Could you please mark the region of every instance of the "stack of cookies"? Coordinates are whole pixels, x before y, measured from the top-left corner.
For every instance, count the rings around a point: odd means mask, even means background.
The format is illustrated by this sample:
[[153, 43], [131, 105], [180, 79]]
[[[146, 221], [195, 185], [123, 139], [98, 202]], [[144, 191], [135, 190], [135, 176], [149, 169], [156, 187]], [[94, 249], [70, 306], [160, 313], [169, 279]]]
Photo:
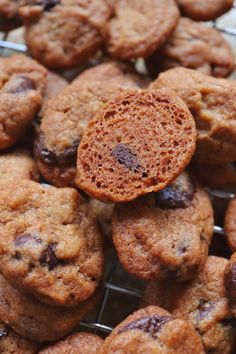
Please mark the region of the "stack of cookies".
[[[0, 58], [0, 279], [0, 352], [7, 353], [151, 354], [229, 354], [235, 352], [236, 282], [236, 197], [229, 204], [225, 218], [225, 249], [218, 253], [214, 232], [214, 214], [212, 200], [205, 187], [232, 188], [236, 186], [236, 82], [227, 78], [235, 68], [233, 50], [218, 31], [199, 22], [213, 20], [230, 10], [233, 5], [233, 0], [142, 0], [71, 0], [13, 1], [0, 0], [0, 29], [6, 31], [24, 23], [25, 39], [30, 56], [18, 54]], [[119, 324], [105, 340], [86, 332], [72, 333], [81, 320], [97, 305], [101, 294], [106, 255], [105, 250], [114, 246], [120, 262], [127, 273], [147, 283], [139, 309]], [[146, 73], [137, 70], [135, 61], [141, 58]], [[73, 80], [67, 81], [65, 70], [72, 70]]]

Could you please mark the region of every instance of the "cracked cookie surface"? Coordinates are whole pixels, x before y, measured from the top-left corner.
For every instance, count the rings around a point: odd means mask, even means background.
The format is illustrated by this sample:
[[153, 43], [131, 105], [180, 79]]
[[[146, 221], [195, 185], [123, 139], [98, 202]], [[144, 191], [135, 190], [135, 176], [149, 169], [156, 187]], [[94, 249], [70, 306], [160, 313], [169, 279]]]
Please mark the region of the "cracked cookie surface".
[[0, 204], [0, 247], [1, 271], [11, 284], [24, 291], [32, 293], [42, 301], [50, 304], [64, 306], [74, 306], [90, 297], [97, 287], [102, 276], [104, 259], [101, 233], [95, 220], [90, 217], [87, 205], [82, 199], [76, 190], [69, 188], [60, 189], [50, 186], [46, 187], [32, 181], [19, 181], [10, 185], [6, 183], [1, 183], [1, 190], [2, 196]]
[[113, 237], [113, 241], [118, 254], [119, 259], [127, 271], [138, 277], [145, 279], [169, 279], [170, 282], [174, 280], [183, 281], [190, 279], [197, 275], [204, 265], [207, 258], [208, 250], [213, 232], [213, 212], [210, 200], [206, 192], [198, 185], [194, 185], [186, 173], [184, 173], [177, 178], [172, 184], [159, 192], [148, 195], [132, 202], [115, 206], [112, 225]]
[[197, 131], [197, 144], [193, 162], [199, 164], [209, 166], [217, 166], [236, 161], [236, 109], [235, 102], [236, 86], [235, 82], [224, 79], [214, 78], [193, 70], [179, 67], [161, 73], [155, 81], [150, 86], [151, 90], [167, 87], [175, 91], [178, 96], [182, 98], [192, 113], [196, 123]]
[[0, 57], [0, 105], [1, 109], [0, 126], [0, 150], [4, 149], [16, 143], [22, 136], [32, 120], [37, 114], [41, 108], [43, 92], [46, 86], [47, 70], [35, 61], [23, 55], [18, 54], [10, 57]]
[[100, 354], [112, 354], [118, 353], [134, 354], [132, 353], [141, 354], [151, 353], [160, 354], [186, 354], [190, 353], [195, 354], [201, 354], [205, 353], [200, 337], [191, 324], [185, 320], [174, 317], [167, 311], [161, 308], [154, 306], [149, 306], [149, 307], [136, 311], [118, 325], [106, 339], [101, 349]]

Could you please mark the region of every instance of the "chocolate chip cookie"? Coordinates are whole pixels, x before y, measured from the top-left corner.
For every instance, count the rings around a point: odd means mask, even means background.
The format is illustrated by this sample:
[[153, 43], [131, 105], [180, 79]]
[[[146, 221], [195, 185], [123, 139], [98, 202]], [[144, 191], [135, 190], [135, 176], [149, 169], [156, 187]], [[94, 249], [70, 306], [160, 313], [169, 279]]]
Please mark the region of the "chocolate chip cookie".
[[236, 253], [234, 253], [231, 258], [227, 266], [225, 273], [225, 286], [229, 303], [229, 306], [235, 318], [236, 316]]
[[80, 333], [76, 333], [56, 343], [49, 346], [43, 350], [38, 353], [40, 354], [98, 354], [100, 349], [103, 342], [103, 340], [99, 337], [93, 334], [89, 333], [82, 332]]
[[208, 1], [202, 0], [177, 0], [177, 2], [180, 8], [184, 15], [198, 21], [208, 21], [213, 20], [222, 15], [231, 9], [233, 5], [234, 0], [206, 0]]
[[214, 188], [231, 187], [235, 187], [236, 185], [236, 164], [234, 163], [230, 163], [220, 166], [207, 166], [197, 165], [195, 164], [192, 168], [192, 170], [195, 175], [199, 181], [203, 184]]
[[150, 89], [158, 89], [166, 87], [175, 91], [185, 102], [192, 113], [196, 123], [198, 135], [197, 138], [197, 146], [194, 158], [194, 162], [206, 166], [215, 166], [222, 165], [236, 161], [236, 107], [235, 103], [236, 85], [234, 81], [210, 77], [194, 70], [179, 67], [179, 68], [172, 69], [160, 74], [158, 78], [150, 85]]
[[18, 11], [21, 0], [13, 0], [15, 1], [9, 0], [0, 0], [0, 31], [6, 31], [6, 32], [17, 27], [21, 25], [20, 16], [19, 18]]
[[47, 181], [59, 187], [70, 186], [75, 186], [76, 168], [77, 149], [80, 142], [89, 122], [93, 117], [99, 108], [106, 102], [114, 98], [120, 93], [129, 88], [136, 88], [140, 83], [141, 78], [137, 75], [129, 65], [114, 63], [105, 63], [85, 71], [75, 79], [73, 83], [67, 87], [47, 105], [43, 117], [39, 135], [35, 145], [35, 155], [38, 166], [41, 173]]
[[151, 54], [164, 43], [173, 31], [177, 24], [179, 19], [179, 12], [174, 0], [118, 0], [112, 2], [113, 12], [113, 17], [104, 29], [106, 48], [110, 55], [117, 58], [126, 60], [129, 59], [149, 56]]
[[125, 269], [136, 276], [145, 279], [163, 279], [168, 278], [172, 280], [184, 281], [192, 278], [197, 275], [204, 265], [207, 258], [208, 250], [213, 232], [213, 212], [209, 197], [205, 191], [191, 180], [185, 172], [177, 178], [172, 184], [161, 191], [138, 199], [133, 202], [119, 205], [115, 207], [112, 225], [113, 237], [113, 241], [120, 260]]
[[28, 180], [32, 179], [33, 180], [38, 181], [39, 177], [38, 171], [35, 162], [30, 155], [28, 151], [21, 149], [15, 149], [15, 150], [0, 155], [0, 181], [7, 181], [11, 180], [15, 182], [21, 180]]
[[120, 353], [131, 354], [135, 353], [140, 354], [152, 353], [159, 354], [186, 354], [190, 353], [195, 354], [201, 354], [205, 353], [200, 337], [193, 327], [190, 322], [174, 317], [167, 311], [161, 308], [154, 306], [149, 306], [149, 307], [136, 311], [125, 320], [117, 326], [107, 338], [101, 348], [100, 354], [105, 354]]
[[220, 33], [216, 30], [205, 26], [200, 23], [191, 20], [187, 18], [181, 18], [175, 30], [165, 45], [146, 60], [147, 67], [152, 76], [156, 77], [159, 72], [176, 67], [181, 66], [197, 70], [203, 73], [217, 77], [227, 77], [235, 68], [233, 51], [230, 46]]
[[14, 183], [1, 183], [0, 219], [1, 223], [0, 230], [0, 264], [1, 271], [11, 284], [24, 291], [32, 293], [42, 301], [50, 304], [64, 306], [74, 306], [90, 297], [97, 287], [103, 273], [103, 250], [101, 233], [95, 220], [90, 217], [88, 207], [76, 190], [69, 188], [59, 189], [51, 186], [47, 187], [32, 181], [18, 181]]
[[21, 337], [13, 330], [5, 324], [4, 323], [0, 321], [0, 352], [3, 354], [36, 354], [38, 351], [38, 345], [35, 343], [27, 339], [25, 339]]
[[19, 10], [25, 24], [25, 40], [30, 53], [35, 58], [46, 66], [52, 69], [68, 69], [86, 61], [98, 51], [102, 44], [102, 40], [101, 31], [110, 16], [110, 9], [105, 0], [95, 0], [91, 1], [83, 0], [50, 0], [46, 1], [30, 0], [25, 0]]
[[190, 321], [201, 336], [207, 353], [218, 354], [229, 354], [233, 352], [235, 342], [236, 334], [233, 324], [232, 315], [229, 309], [224, 284], [224, 276], [225, 270], [228, 264], [228, 260], [220, 257], [209, 256], [203, 269], [195, 279], [185, 284], [176, 284], [172, 282], [151, 282], [147, 287], [144, 295], [143, 306], [151, 305], [155, 305], [164, 307], [173, 315], [184, 319]]
[[38, 300], [34, 297], [18, 291], [9, 284], [0, 273], [0, 317], [3, 322], [6, 323], [16, 331], [20, 335], [26, 338], [39, 342], [52, 341], [60, 339], [71, 332], [87, 314], [89, 312], [94, 308], [100, 296], [100, 290], [96, 292], [92, 297], [75, 307], [71, 308], [53, 306], [45, 304]]
[[227, 242], [231, 251], [235, 252], [236, 250], [236, 197], [234, 197], [229, 203], [228, 207], [226, 211], [224, 224], [224, 228], [226, 235]]
[[4, 149], [12, 145], [18, 141], [27, 127], [40, 110], [42, 103], [42, 94], [46, 86], [47, 71], [35, 61], [23, 55], [15, 55], [6, 58], [1, 56], [0, 60], [0, 105], [1, 109], [0, 126], [0, 150]]
[[76, 184], [90, 196], [105, 202], [123, 202], [132, 200], [144, 194], [162, 189], [179, 175], [190, 160], [195, 148], [195, 141], [196, 135], [194, 122], [190, 113], [181, 99], [170, 90], [151, 91], [137, 90], [120, 96], [104, 105], [96, 114], [84, 134], [78, 150]]
[[102, 230], [105, 236], [111, 237], [112, 233], [111, 229], [111, 225], [112, 217], [114, 209], [114, 204], [109, 203], [104, 203], [98, 200], [94, 199], [89, 199], [88, 201], [88, 205], [89, 211], [94, 218], [98, 220], [102, 228]]

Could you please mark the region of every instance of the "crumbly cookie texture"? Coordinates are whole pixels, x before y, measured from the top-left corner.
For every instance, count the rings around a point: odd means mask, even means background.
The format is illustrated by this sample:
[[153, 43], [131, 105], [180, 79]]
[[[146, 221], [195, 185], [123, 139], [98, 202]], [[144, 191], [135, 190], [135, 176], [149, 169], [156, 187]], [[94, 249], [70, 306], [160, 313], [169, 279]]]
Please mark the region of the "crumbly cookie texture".
[[213, 212], [210, 200], [206, 192], [198, 185], [194, 185], [185, 172], [177, 178], [172, 185], [167, 187], [161, 191], [138, 199], [132, 202], [115, 206], [115, 211], [113, 217], [112, 227], [114, 244], [121, 262], [127, 271], [138, 277], [145, 279], [169, 279], [170, 282], [174, 280], [185, 281], [196, 276], [203, 267], [207, 258], [208, 250], [213, 232]]
[[174, 0], [118, 0], [112, 2], [113, 14], [113, 18], [108, 22], [103, 31], [108, 52], [114, 57], [125, 60], [129, 59], [149, 56], [151, 54], [164, 43], [173, 31], [177, 24], [179, 19], [179, 10]]
[[10, 181], [14, 181], [12, 182], [23, 180], [33, 180], [38, 181], [39, 177], [38, 171], [35, 162], [27, 150], [17, 148], [10, 152], [4, 153], [0, 155], [0, 182]]
[[179, 284], [172, 282], [150, 282], [145, 291], [142, 306], [154, 305], [161, 306], [168, 310], [174, 316], [180, 317], [191, 322], [202, 338], [206, 352], [217, 354], [228, 354], [232, 353], [235, 343], [235, 328], [233, 324], [232, 317], [228, 304], [224, 282], [225, 269], [229, 263], [227, 259], [213, 256], [209, 256], [203, 269], [195, 279], [185, 284]]
[[145, 81], [138, 75], [130, 65], [114, 62], [98, 65], [85, 71], [74, 80], [72, 84], [67, 87], [57, 96], [49, 102], [44, 112], [38, 138], [35, 145], [35, 156], [40, 171], [46, 180], [59, 187], [70, 186], [75, 186], [77, 150], [83, 135], [90, 121], [98, 110], [105, 103], [128, 89], [138, 87], [144, 84]]
[[233, 5], [234, 1], [235, 0], [210, 0], [206, 1], [202, 0], [177, 0], [177, 2], [180, 7], [180, 8], [184, 15], [198, 21], [208, 21], [213, 20], [222, 15], [231, 9]]
[[24, 291], [32, 293], [42, 301], [50, 304], [64, 306], [75, 306], [87, 299], [94, 293], [102, 276], [104, 259], [103, 252], [102, 237], [96, 221], [90, 216], [88, 207], [76, 190], [69, 188], [58, 188], [50, 186], [46, 187], [32, 181], [19, 181], [12, 183], [1, 183], [0, 217], [0, 247], [1, 271], [11, 284]]
[[236, 185], [236, 167], [235, 163], [231, 163], [227, 164], [218, 166], [208, 166], [198, 165], [196, 164], [192, 166], [192, 171], [193, 173], [202, 184], [215, 188], [231, 187], [235, 187]]
[[73, 308], [53, 306], [44, 303], [38, 300], [34, 297], [25, 293], [19, 291], [11, 286], [1, 274], [0, 276], [0, 317], [3, 322], [8, 324], [12, 328], [21, 336], [38, 342], [53, 341], [60, 339], [70, 333], [79, 323], [94, 307], [97, 303], [100, 296], [100, 289], [94, 293], [92, 297]]
[[196, 128], [192, 117], [182, 100], [171, 91], [167, 90], [153, 91], [136, 90], [122, 95], [104, 105], [90, 122], [88, 128], [84, 134], [78, 150], [76, 184], [83, 190], [92, 197], [107, 202], [121, 202], [130, 201], [144, 194], [162, 189], [179, 175], [189, 162], [195, 150]]
[[21, 0], [13, 0], [15, 1], [9, 0], [0, 0], [0, 31], [9, 31], [21, 25], [20, 17], [19, 16], [18, 12]]
[[41, 354], [69, 354], [67, 353], [74, 354], [98, 354], [100, 349], [103, 342], [101, 338], [96, 335], [89, 333], [83, 332], [79, 332], [81, 333], [76, 333], [54, 344], [50, 345], [43, 350], [38, 353]]
[[197, 70], [205, 74], [214, 76], [215, 77], [226, 77], [235, 69], [234, 58], [234, 54], [229, 44], [219, 32], [213, 28], [206, 27], [200, 23], [191, 20], [187, 18], [181, 18], [175, 30], [166, 43], [161, 49], [157, 50], [154, 54], [145, 60], [150, 73], [155, 78], [159, 72], [181, 66]]
[[19, 10], [26, 26], [25, 35], [26, 43], [31, 55], [46, 66], [52, 69], [68, 69], [87, 61], [90, 58], [95, 55], [102, 45], [102, 40], [101, 31], [110, 16], [110, 9], [105, 0], [95, 0], [91, 1], [83, 0], [59, 0], [49, 1], [25, 0]]
[[99, 354], [109, 354], [122, 353], [131, 354], [135, 353], [140, 354], [152, 353], [159, 354], [185, 354], [189, 353], [196, 354], [201, 354], [205, 353], [200, 337], [193, 327], [190, 322], [174, 317], [167, 311], [161, 308], [154, 306], [149, 306], [149, 307], [136, 311], [116, 327], [106, 339]]
[[225, 286], [227, 294], [229, 305], [230, 308], [235, 318], [236, 316], [236, 253], [234, 253], [231, 257], [226, 269], [225, 274]]
[[225, 214], [224, 228], [226, 235], [227, 242], [231, 250], [231, 251], [235, 252], [236, 250], [236, 197], [234, 197], [229, 203], [228, 207]]
[[0, 352], [3, 354], [34, 354], [38, 353], [38, 345], [35, 343], [18, 335], [17, 333], [5, 324], [4, 323], [0, 321]]
[[224, 79], [214, 78], [193, 70], [179, 67], [179, 68], [172, 69], [160, 74], [156, 80], [150, 86], [151, 90], [167, 87], [175, 91], [184, 101], [192, 113], [196, 123], [198, 133], [196, 150], [193, 162], [208, 166], [216, 166], [236, 161], [236, 121], [235, 117], [236, 111], [235, 98], [236, 90], [236, 86], [235, 82]]
[[37, 114], [41, 108], [43, 92], [46, 86], [47, 70], [35, 61], [23, 55], [18, 54], [10, 57], [0, 57], [0, 105], [1, 109], [0, 126], [0, 151], [12, 145], [18, 141], [24, 133], [25, 130], [32, 120]]

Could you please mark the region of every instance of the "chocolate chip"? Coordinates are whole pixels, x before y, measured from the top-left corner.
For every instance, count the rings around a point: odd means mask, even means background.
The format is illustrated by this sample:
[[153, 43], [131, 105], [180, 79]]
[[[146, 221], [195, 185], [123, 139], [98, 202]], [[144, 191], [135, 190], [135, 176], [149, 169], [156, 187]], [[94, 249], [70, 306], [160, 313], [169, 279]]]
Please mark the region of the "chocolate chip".
[[198, 310], [199, 312], [197, 316], [198, 320], [202, 320], [211, 312], [214, 307], [213, 303], [210, 301], [200, 300], [199, 307], [198, 305]]
[[17, 237], [14, 241], [14, 245], [17, 247], [21, 247], [25, 245], [30, 243], [31, 244], [42, 244], [42, 239], [34, 235], [29, 234], [25, 233], [27, 234], [22, 234], [18, 236]]
[[142, 167], [141, 166], [138, 162], [137, 156], [136, 155], [127, 145], [123, 144], [119, 144], [117, 145], [116, 145], [112, 152], [112, 154], [120, 164], [124, 165], [129, 169], [135, 172], [137, 172], [141, 171]]
[[4, 329], [0, 329], [0, 339], [2, 339], [8, 336], [8, 333], [7, 329], [3, 328]]
[[156, 335], [161, 329], [164, 325], [174, 319], [170, 316], [160, 316], [154, 315], [152, 316], [143, 318], [132, 322], [121, 329], [120, 329], [118, 333], [121, 333], [126, 331], [129, 330], [139, 329], [146, 333], [155, 338]]
[[49, 11], [54, 7], [59, 4], [60, 4], [60, 0], [37, 0], [32, 3], [33, 6], [43, 6], [43, 10], [45, 11]]
[[41, 265], [44, 266], [46, 266], [49, 270], [50, 271], [57, 267], [61, 262], [60, 262], [55, 253], [56, 249], [56, 243], [53, 243], [49, 245], [42, 253], [39, 260]]
[[24, 93], [31, 90], [36, 90], [36, 87], [33, 81], [29, 78], [25, 76], [21, 76], [17, 75], [18, 76], [12, 76], [12, 77], [6, 84], [3, 89], [3, 92], [8, 93], [15, 94], [19, 94]]
[[62, 153], [57, 154], [54, 152], [44, 147], [44, 139], [42, 134], [40, 134], [36, 140], [35, 145], [35, 149], [34, 147], [35, 154], [40, 160], [46, 164], [51, 165], [66, 166], [75, 165], [76, 163], [77, 155], [77, 151], [80, 141], [81, 140], [77, 140], [72, 143], [70, 147], [66, 148]]
[[225, 285], [226, 289], [230, 304], [234, 306], [236, 306], [236, 264], [232, 264], [230, 268], [225, 277]]
[[236, 319], [235, 317], [233, 318], [227, 318], [221, 321], [221, 325], [222, 324], [225, 326], [229, 326], [236, 327]]
[[195, 192], [195, 188], [189, 177], [184, 173], [175, 180], [173, 184], [158, 192], [154, 194], [156, 202], [156, 205], [163, 209], [171, 209], [186, 208], [190, 206]]

